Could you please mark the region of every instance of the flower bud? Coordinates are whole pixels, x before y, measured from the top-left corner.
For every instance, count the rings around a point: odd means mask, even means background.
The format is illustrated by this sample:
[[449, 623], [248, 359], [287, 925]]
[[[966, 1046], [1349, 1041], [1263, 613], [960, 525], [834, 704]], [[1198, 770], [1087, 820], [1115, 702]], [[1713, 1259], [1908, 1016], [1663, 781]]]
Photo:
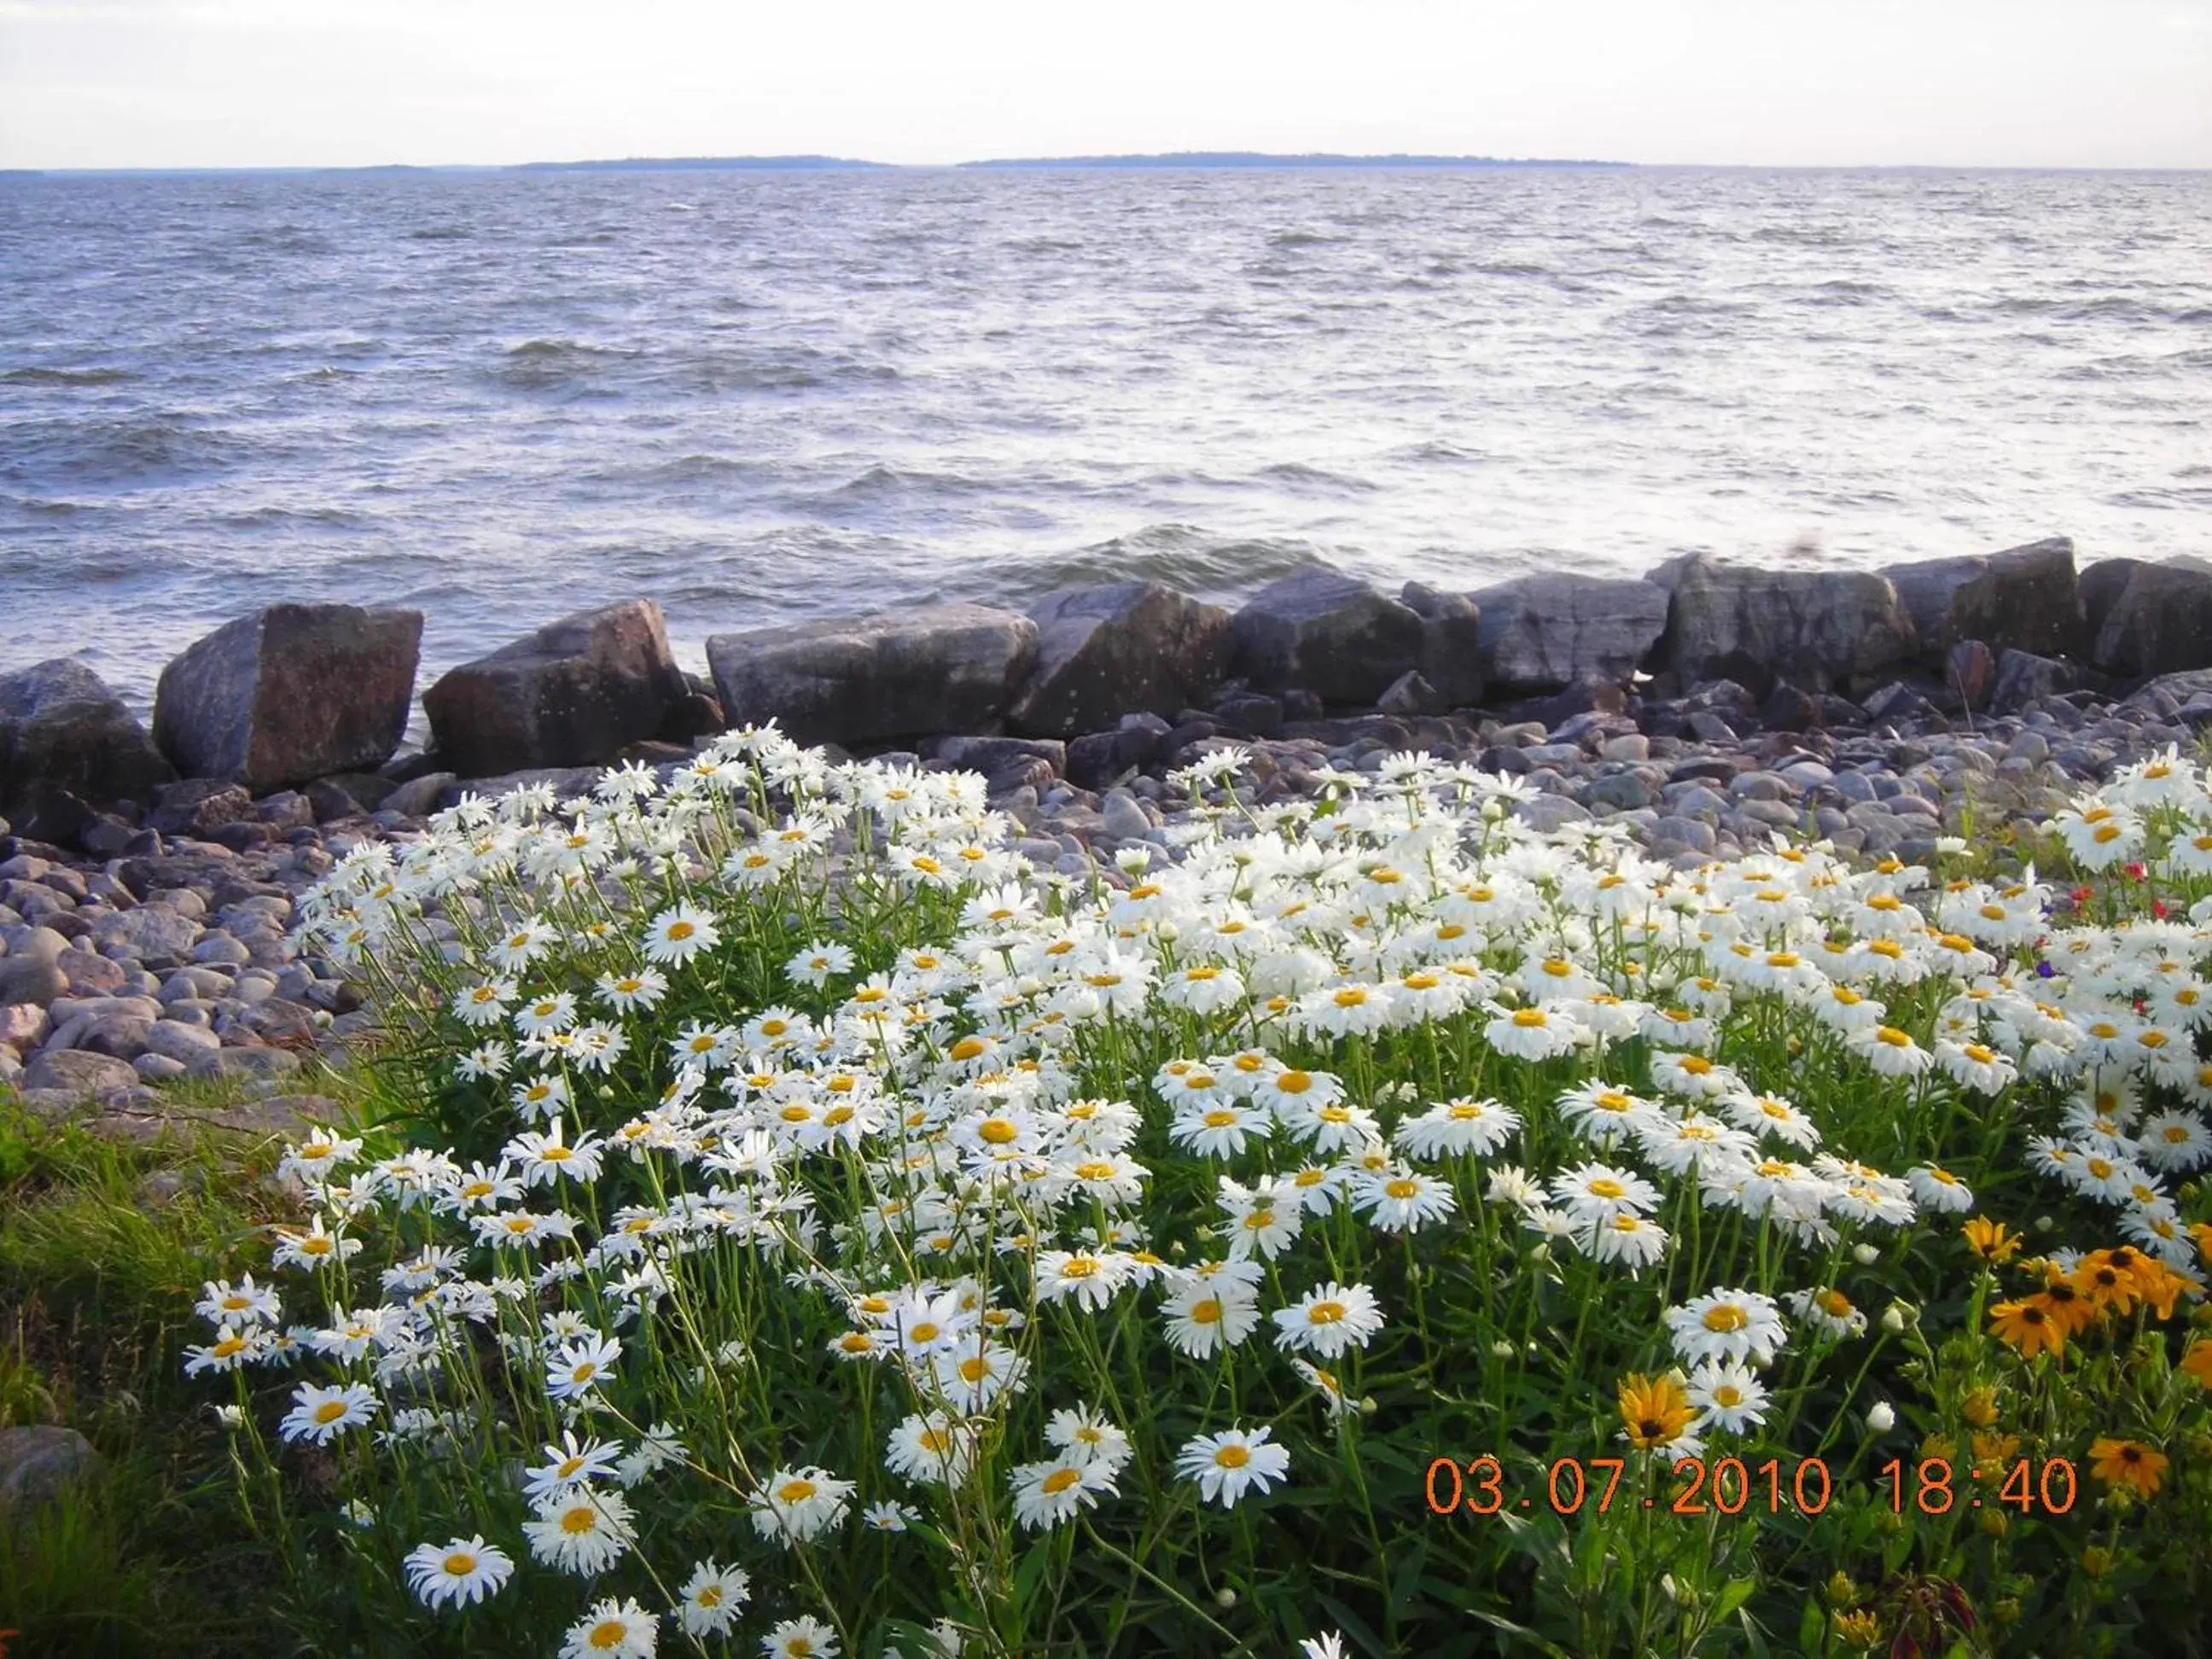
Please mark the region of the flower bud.
[[1133, 876], [1140, 874], [1148, 867], [1151, 861], [1151, 848], [1143, 845], [1131, 845], [1118, 849], [1115, 854], [1115, 863], [1124, 873]]
[[2004, 1536], [2008, 1528], [2008, 1519], [2000, 1509], [1984, 1508], [1978, 1512], [1977, 1522], [1980, 1530], [1986, 1535], [1994, 1539]]
[[1232, 1588], [1224, 1585], [1217, 1590], [1213, 1598], [1217, 1606], [1225, 1610], [1233, 1607], [1238, 1600], [1237, 1593]]
[[1885, 1434], [1895, 1427], [1897, 1418], [1893, 1408], [1887, 1401], [1876, 1403], [1866, 1414], [1866, 1422], [1869, 1430], [1876, 1434]]
[[1377, 1402], [1372, 1395], [1362, 1396], [1358, 1404], [1358, 1409], [1363, 1416], [1371, 1417], [1376, 1414], [1379, 1408]]
[[2083, 1549], [2081, 1559], [2081, 1565], [2085, 1574], [2093, 1578], [2101, 1578], [2110, 1569], [2112, 1563], [2111, 1552], [2103, 1547], [2093, 1545]]
[[1879, 1261], [1881, 1254], [1878, 1248], [1870, 1243], [1863, 1242], [1854, 1246], [1852, 1253], [1855, 1259], [1861, 1266], [1872, 1266]]

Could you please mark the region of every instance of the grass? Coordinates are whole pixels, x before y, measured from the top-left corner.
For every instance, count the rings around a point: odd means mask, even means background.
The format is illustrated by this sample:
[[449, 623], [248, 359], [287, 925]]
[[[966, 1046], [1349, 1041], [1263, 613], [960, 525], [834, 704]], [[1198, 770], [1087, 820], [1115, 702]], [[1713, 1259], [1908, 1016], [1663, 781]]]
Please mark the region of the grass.
[[[270, 1152], [245, 1137], [179, 1124], [153, 1144], [120, 1143], [34, 1115], [0, 1090], [0, 1426], [58, 1423], [83, 1433], [100, 1456], [97, 1473], [54, 1501], [11, 1517], [0, 1548], [0, 1629], [14, 1630], [20, 1656], [270, 1656], [313, 1651], [314, 1643], [273, 1615], [276, 1559], [269, 1545], [242, 1530], [229, 1445], [201, 1389], [185, 1382], [179, 1364], [202, 1284], [245, 1269], [265, 1255], [265, 1224], [297, 1212], [270, 1180]], [[179, 1095], [180, 1106], [210, 1110], [244, 1103], [237, 1093], [203, 1085]]]

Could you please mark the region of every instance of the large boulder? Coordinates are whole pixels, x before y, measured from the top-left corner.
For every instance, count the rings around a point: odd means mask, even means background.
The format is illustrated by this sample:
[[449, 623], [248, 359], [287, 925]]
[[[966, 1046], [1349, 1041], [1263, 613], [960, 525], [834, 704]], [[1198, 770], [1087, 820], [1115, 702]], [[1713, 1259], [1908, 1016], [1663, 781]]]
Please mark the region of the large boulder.
[[1684, 684], [1718, 678], [1732, 678], [1760, 691], [1778, 680], [1814, 691], [1871, 686], [1892, 677], [1916, 643], [1911, 619], [1888, 577], [1872, 572], [1775, 570], [1729, 563], [1699, 553], [1669, 562], [1652, 572], [1650, 579], [1672, 593], [1668, 624], [1655, 656]]
[[2106, 612], [2091, 654], [2096, 667], [2124, 679], [2156, 676], [2212, 665], [2212, 563], [2185, 556], [2168, 562], [2136, 564]]
[[1236, 614], [1233, 623], [1234, 668], [1259, 690], [1303, 687], [1331, 703], [1371, 704], [1406, 673], [1422, 669], [1429, 635], [1421, 615], [1402, 602], [1388, 598], [1364, 582], [1327, 569], [1306, 569], [1282, 578], [1259, 590]]
[[443, 767], [464, 777], [491, 775], [520, 769], [582, 767], [605, 763], [627, 744], [655, 736], [691, 690], [670, 653], [662, 611], [653, 600], [637, 599], [574, 614], [443, 675], [423, 696], [434, 750]]
[[1020, 613], [968, 604], [951, 604], [714, 636], [707, 641], [709, 663], [726, 718], [738, 726], [777, 720], [787, 734], [803, 743], [865, 744], [933, 734], [981, 732], [1000, 723], [1038, 654], [1038, 625]]
[[2085, 643], [2092, 649], [2113, 606], [2136, 571], [2147, 567], [2148, 562], [2123, 556], [2098, 561], [2082, 568], [2076, 586], [2085, 610]]
[[1408, 581], [1401, 590], [1399, 601], [1421, 618], [1424, 633], [1419, 677], [1432, 689], [1437, 706], [1444, 708], [1470, 707], [1484, 698], [1486, 683], [1480, 648], [1482, 618], [1479, 605], [1467, 594], [1438, 590], [1417, 581]]
[[1576, 574], [1539, 573], [1511, 580], [1472, 596], [1480, 611], [1482, 667], [1490, 680], [1512, 696], [1526, 696], [1589, 680], [1626, 681], [1639, 668], [1665, 631], [1670, 599], [1665, 588], [1642, 580], [1613, 580]]
[[95, 1474], [101, 1461], [87, 1438], [73, 1429], [52, 1425], [21, 1425], [0, 1429], [0, 1516], [13, 1511], [26, 1515], [31, 1508], [57, 1498], [67, 1486]]
[[185, 776], [235, 779], [257, 795], [336, 772], [374, 769], [390, 758], [404, 734], [413, 691], [422, 623], [419, 611], [280, 603], [238, 619], [196, 641], [164, 669], [156, 692], [154, 739]]
[[1981, 640], [1994, 651], [2014, 649], [2049, 656], [2076, 654], [2083, 648], [2086, 625], [2070, 538], [2057, 537], [1989, 555], [1945, 558], [1893, 566], [1885, 570], [1911, 618], [1920, 654], [1930, 666], [1942, 664], [1954, 646], [1965, 640]]
[[0, 676], [0, 813], [27, 822], [42, 793], [57, 789], [101, 805], [119, 799], [144, 799], [177, 775], [135, 716], [94, 672], [70, 659], [56, 659]]
[[1061, 737], [1111, 727], [1124, 714], [1149, 711], [1170, 717], [1205, 699], [1228, 672], [1231, 615], [1222, 608], [1201, 603], [1157, 581], [1129, 581], [1106, 586], [1062, 589], [1045, 595], [1029, 608], [1037, 631], [1036, 667], [1006, 714], [1008, 726], [1016, 732], [1042, 737]]

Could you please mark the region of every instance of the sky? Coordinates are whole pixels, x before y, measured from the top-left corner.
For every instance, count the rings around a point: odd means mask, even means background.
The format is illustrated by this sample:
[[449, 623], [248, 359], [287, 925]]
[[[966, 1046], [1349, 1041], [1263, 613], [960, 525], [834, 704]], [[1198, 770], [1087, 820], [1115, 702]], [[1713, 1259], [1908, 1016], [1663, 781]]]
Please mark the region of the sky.
[[477, 164], [629, 156], [818, 153], [920, 164], [998, 157], [1209, 149], [1561, 156], [1687, 164], [2212, 167], [2212, 0], [1121, 0], [1082, 7], [1042, 0], [0, 0], [0, 167], [110, 167]]

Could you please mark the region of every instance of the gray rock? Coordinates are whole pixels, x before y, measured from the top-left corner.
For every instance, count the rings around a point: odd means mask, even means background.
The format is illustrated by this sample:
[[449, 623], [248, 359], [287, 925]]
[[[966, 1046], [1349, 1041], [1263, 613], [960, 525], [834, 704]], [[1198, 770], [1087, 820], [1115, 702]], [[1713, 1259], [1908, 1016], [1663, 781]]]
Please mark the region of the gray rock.
[[382, 801], [380, 810], [395, 812], [409, 817], [425, 817], [436, 810], [443, 795], [460, 781], [457, 775], [449, 771], [432, 771], [396, 787]]
[[1586, 788], [1584, 797], [1588, 804], [1616, 811], [1627, 811], [1643, 808], [1650, 805], [1650, 790], [1645, 780], [1629, 770], [1594, 780]]
[[50, 1425], [0, 1428], [0, 1511], [24, 1510], [58, 1497], [67, 1486], [95, 1474], [100, 1461], [89, 1442], [75, 1430]]
[[2015, 713], [2039, 699], [2057, 696], [2077, 688], [2081, 678], [2073, 665], [2021, 651], [2008, 650], [1998, 659], [1995, 688], [1990, 696], [1990, 709], [1999, 714]]
[[1326, 569], [1307, 569], [1279, 579], [1260, 590], [1237, 613], [1233, 623], [1234, 665], [1255, 687], [1267, 690], [1298, 686], [1331, 702], [1371, 704], [1401, 676], [1421, 667], [1430, 635], [1421, 616], [1407, 605], [1378, 592], [1364, 581]]
[[252, 962], [252, 954], [249, 948], [235, 939], [222, 933], [215, 933], [201, 939], [192, 949], [192, 961], [198, 964], [244, 966]]
[[2168, 562], [2136, 564], [2104, 617], [2091, 655], [2096, 667], [2121, 678], [2161, 676], [2181, 671], [2212, 666], [2212, 563], [2186, 556]]
[[1037, 624], [1018, 612], [957, 603], [713, 637], [707, 643], [708, 656], [725, 710], [733, 725], [779, 720], [785, 732], [801, 743], [872, 743], [933, 733], [980, 732], [1000, 721], [1037, 656]]
[[1378, 712], [1401, 716], [1440, 714], [1449, 706], [1439, 692], [1418, 670], [1409, 670], [1393, 683], [1375, 700]]
[[146, 799], [176, 775], [137, 720], [95, 673], [71, 659], [56, 659], [0, 676], [0, 811], [20, 815], [37, 810], [41, 792], [58, 788], [93, 803]]
[[1116, 789], [1109, 792], [1101, 800], [1102, 829], [1104, 834], [1117, 840], [1139, 840], [1147, 836], [1152, 826], [1152, 821], [1135, 798], [1124, 790]]
[[125, 957], [155, 968], [172, 968], [187, 960], [203, 930], [198, 922], [161, 905], [146, 905], [128, 911], [109, 914], [94, 923], [90, 935], [96, 947], [109, 957]]
[[1547, 833], [1567, 823], [1589, 821], [1595, 816], [1587, 807], [1564, 794], [1547, 793], [1516, 802], [1514, 807], [1514, 816], [1539, 833]]
[[2012, 647], [2051, 656], [2081, 651], [2087, 625], [2078, 588], [2073, 542], [2061, 536], [1992, 554], [1919, 562], [1889, 567], [1886, 572], [1911, 618], [1920, 654], [1930, 666], [1941, 665], [1954, 646], [1965, 640], [1981, 640], [1996, 652]]
[[75, 1098], [106, 1094], [135, 1086], [140, 1079], [128, 1062], [111, 1056], [70, 1048], [43, 1052], [27, 1066], [22, 1081], [25, 1089], [49, 1091]]
[[1778, 679], [1816, 692], [1872, 682], [1910, 655], [1915, 638], [1910, 617], [1888, 578], [1873, 572], [1780, 571], [1723, 563], [1700, 553], [1668, 562], [1652, 573], [1650, 579], [1672, 592], [1668, 623], [1655, 654], [1685, 684], [1721, 676], [1764, 685]]
[[1486, 692], [1481, 645], [1481, 612], [1469, 596], [1439, 590], [1417, 581], [1408, 581], [1401, 591], [1400, 602], [1422, 619], [1423, 640], [1419, 672], [1444, 708], [1462, 708], [1480, 702]]
[[67, 994], [68, 982], [54, 956], [14, 955], [0, 959], [0, 1003], [46, 1005]]
[[1623, 681], [1639, 668], [1663, 634], [1670, 606], [1668, 591], [1647, 580], [1605, 579], [1565, 574], [1538, 574], [1516, 579], [1472, 595], [1480, 612], [1480, 660], [1486, 679], [1515, 696], [1554, 690], [1585, 679]]
[[280, 604], [237, 619], [197, 641], [163, 669], [156, 696], [154, 740], [187, 776], [236, 779], [258, 795], [335, 772], [374, 769], [391, 757], [404, 732], [411, 701], [423, 617], [412, 610], [371, 610], [346, 605]]
[[1112, 726], [1124, 714], [1149, 711], [1169, 718], [1206, 700], [1228, 672], [1231, 614], [1156, 581], [1130, 581], [1100, 586], [1060, 589], [1042, 597], [1027, 611], [1037, 629], [1035, 667], [1006, 715], [1009, 728], [1024, 734], [1061, 738]]
[[301, 1056], [287, 1049], [262, 1047], [222, 1047], [200, 1054], [186, 1064], [187, 1075], [198, 1078], [252, 1078], [286, 1077], [295, 1073], [301, 1068]]
[[2087, 640], [2092, 649], [2112, 607], [2136, 572], [2151, 562], [2130, 558], [2113, 558], [2094, 562], [2081, 569], [2076, 584], [2085, 611]]
[[627, 744], [656, 736], [691, 688], [670, 653], [661, 609], [651, 599], [636, 599], [575, 613], [443, 675], [423, 698], [438, 757], [459, 776], [487, 776], [516, 769], [586, 767], [605, 763]]
[[220, 1041], [210, 1029], [172, 1018], [164, 1018], [148, 1024], [143, 1046], [144, 1051], [177, 1061], [180, 1068], [202, 1054], [221, 1047]]
[[187, 1067], [183, 1062], [167, 1054], [149, 1050], [135, 1056], [131, 1062], [134, 1070], [143, 1082], [151, 1085], [158, 1085], [187, 1074]]
[[148, 1036], [154, 1022], [142, 1014], [112, 1012], [73, 1023], [55, 1035], [54, 1042], [82, 1052], [105, 1055], [127, 1061], [146, 1051]]

